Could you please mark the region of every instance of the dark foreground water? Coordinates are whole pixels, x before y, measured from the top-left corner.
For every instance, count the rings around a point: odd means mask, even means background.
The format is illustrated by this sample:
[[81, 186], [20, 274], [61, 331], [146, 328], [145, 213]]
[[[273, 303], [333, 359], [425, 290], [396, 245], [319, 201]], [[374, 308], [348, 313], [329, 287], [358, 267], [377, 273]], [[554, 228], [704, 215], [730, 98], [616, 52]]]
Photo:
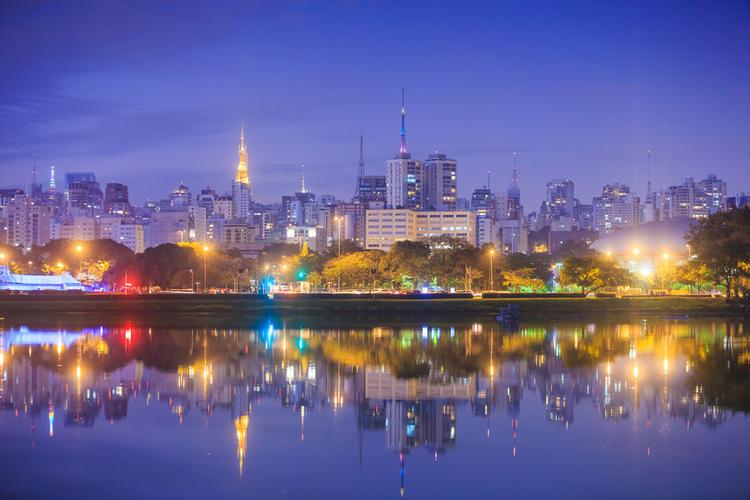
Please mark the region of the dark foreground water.
[[563, 322], [521, 324], [515, 333], [489, 323], [445, 322], [392, 327], [372, 325], [349, 328], [306, 328], [305, 322], [268, 321], [245, 329], [161, 328], [125, 321], [115, 326], [29, 328], [6, 322], [0, 324], [0, 498], [191, 498], [212, 499], [235, 498], [540, 498], [746, 498], [750, 497], [750, 338], [748, 326], [734, 320]]

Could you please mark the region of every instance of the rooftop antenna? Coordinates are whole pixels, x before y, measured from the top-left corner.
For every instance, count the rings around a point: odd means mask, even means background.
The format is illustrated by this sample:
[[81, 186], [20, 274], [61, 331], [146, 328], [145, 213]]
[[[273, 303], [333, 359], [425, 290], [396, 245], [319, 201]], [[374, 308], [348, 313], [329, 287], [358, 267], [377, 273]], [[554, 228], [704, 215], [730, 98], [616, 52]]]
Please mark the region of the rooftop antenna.
[[301, 193], [306, 193], [305, 180], [305, 169], [304, 171], [305, 166], [302, 162], [301, 169]]
[[647, 188], [647, 200], [650, 200], [652, 196], [652, 189], [651, 166], [651, 151], [650, 148], [647, 152], [647, 171], [648, 175]]
[[488, 168], [487, 173], [487, 189], [490, 190], [491, 190], [491, 172]]
[[359, 150], [358, 177], [363, 177], [365, 174], [365, 167], [363, 147], [363, 124], [361, 124], [360, 137]]
[[405, 115], [406, 117], [405, 100], [405, 89], [406, 88], [402, 87], [402, 95], [401, 118], [401, 126], [400, 133], [401, 137], [400, 146], [400, 152], [402, 155], [407, 154], [406, 138]]
[[512, 180], [514, 185], [517, 185], [518, 181], [517, 164], [517, 152], [513, 152], [513, 176]]
[[35, 153], [33, 156], [32, 177], [32, 185], [35, 185], [37, 182], [37, 156]]

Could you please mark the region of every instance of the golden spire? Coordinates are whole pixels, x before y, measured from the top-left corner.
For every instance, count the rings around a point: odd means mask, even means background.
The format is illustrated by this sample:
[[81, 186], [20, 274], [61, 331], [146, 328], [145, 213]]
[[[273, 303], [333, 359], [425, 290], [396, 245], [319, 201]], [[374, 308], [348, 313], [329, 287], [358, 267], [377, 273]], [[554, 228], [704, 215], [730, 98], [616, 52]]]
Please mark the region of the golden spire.
[[247, 166], [247, 153], [244, 130], [244, 124], [241, 131], [241, 141], [238, 149], [239, 155], [239, 159], [235, 181], [245, 185], [249, 185], [249, 180]]

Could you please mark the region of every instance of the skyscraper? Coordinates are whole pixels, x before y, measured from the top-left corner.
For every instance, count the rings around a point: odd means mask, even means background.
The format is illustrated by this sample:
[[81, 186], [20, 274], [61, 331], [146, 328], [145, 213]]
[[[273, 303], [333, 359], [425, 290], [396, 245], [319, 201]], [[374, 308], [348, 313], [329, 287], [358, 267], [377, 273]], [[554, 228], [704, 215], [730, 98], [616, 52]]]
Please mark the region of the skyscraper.
[[429, 155], [428, 159], [422, 164], [424, 185], [424, 203], [423, 208], [427, 210], [456, 210], [457, 198], [457, 164], [456, 160], [448, 159], [446, 155], [437, 152]]
[[554, 179], [547, 183], [546, 190], [546, 199], [548, 206], [550, 216], [554, 220], [564, 217], [572, 217], [574, 208], [574, 183], [568, 179]]
[[238, 149], [239, 159], [235, 177], [231, 187], [231, 194], [234, 201], [234, 216], [239, 219], [244, 220], [251, 216], [251, 210], [252, 194], [247, 165], [247, 149], [244, 131], [244, 125], [241, 131], [241, 140]]
[[608, 233], [619, 228], [630, 227], [640, 223], [640, 201], [639, 197], [631, 192], [629, 186], [618, 183], [603, 186], [601, 196], [593, 198], [593, 229], [601, 233]]
[[406, 114], [403, 88], [402, 90], [401, 124], [400, 135], [401, 135], [399, 153], [392, 159], [387, 162], [386, 182], [387, 186], [387, 206], [394, 208], [401, 208], [422, 209], [422, 195], [423, 175], [421, 162], [413, 159], [407, 149], [405, 119]]
[[105, 190], [104, 207], [104, 211], [109, 214], [122, 215], [129, 215], [131, 211], [131, 207], [129, 203], [128, 187], [126, 185], [119, 183], [107, 183]]

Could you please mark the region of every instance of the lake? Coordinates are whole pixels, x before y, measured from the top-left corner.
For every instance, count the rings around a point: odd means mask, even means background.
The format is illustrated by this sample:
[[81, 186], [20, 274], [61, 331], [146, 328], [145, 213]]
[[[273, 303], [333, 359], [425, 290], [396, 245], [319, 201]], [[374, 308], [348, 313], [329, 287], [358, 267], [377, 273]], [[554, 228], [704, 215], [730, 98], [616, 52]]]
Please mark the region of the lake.
[[747, 498], [750, 494], [750, 326], [737, 319], [636, 319], [521, 323], [509, 327], [490, 322], [370, 323], [328, 326], [323, 321], [265, 319], [237, 328], [157, 326], [125, 319], [109, 324], [45, 324], [44, 320], [0, 322], [0, 498], [228, 498], [426, 498]]

